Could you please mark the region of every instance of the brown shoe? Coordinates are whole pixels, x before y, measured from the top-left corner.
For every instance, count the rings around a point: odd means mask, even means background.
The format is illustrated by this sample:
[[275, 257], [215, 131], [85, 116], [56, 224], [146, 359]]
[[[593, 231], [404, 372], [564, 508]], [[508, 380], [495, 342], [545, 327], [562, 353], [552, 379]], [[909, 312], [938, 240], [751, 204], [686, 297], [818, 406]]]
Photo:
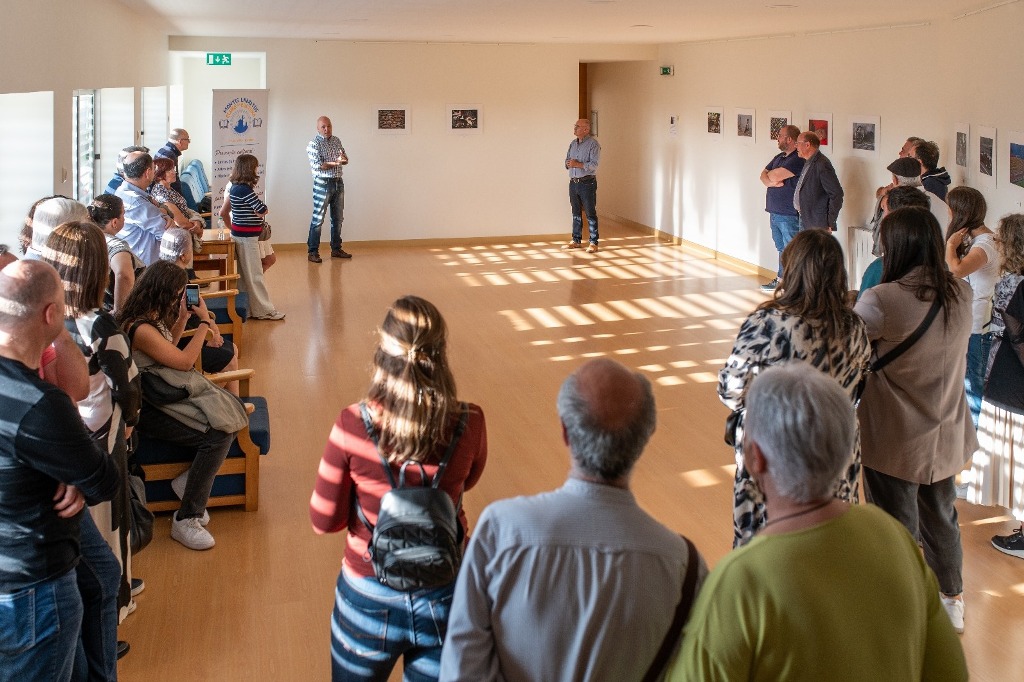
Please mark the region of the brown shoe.
[[582, 244], [579, 242], [573, 242], [568, 243], [561, 246], [561, 250], [573, 250], [582, 248]]
[[591, 254], [596, 253], [598, 250], [598, 245], [595, 243], [591, 243], [587, 246], [586, 251], [586, 253]]
[[317, 252], [308, 252], [308, 261], [312, 263], [322, 263], [322, 259]]
[[352, 255], [342, 249], [331, 250], [331, 257], [334, 258], [347, 259], [351, 259]]

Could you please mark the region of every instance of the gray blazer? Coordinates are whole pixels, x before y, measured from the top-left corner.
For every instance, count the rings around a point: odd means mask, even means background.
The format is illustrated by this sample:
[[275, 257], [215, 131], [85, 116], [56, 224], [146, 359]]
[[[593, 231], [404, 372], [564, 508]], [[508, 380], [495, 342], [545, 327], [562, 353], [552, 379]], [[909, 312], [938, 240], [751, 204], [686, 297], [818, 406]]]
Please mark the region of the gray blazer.
[[818, 151], [806, 161], [799, 182], [799, 209], [802, 228], [817, 228], [836, 227], [838, 215], [843, 203], [844, 193], [831, 160]]

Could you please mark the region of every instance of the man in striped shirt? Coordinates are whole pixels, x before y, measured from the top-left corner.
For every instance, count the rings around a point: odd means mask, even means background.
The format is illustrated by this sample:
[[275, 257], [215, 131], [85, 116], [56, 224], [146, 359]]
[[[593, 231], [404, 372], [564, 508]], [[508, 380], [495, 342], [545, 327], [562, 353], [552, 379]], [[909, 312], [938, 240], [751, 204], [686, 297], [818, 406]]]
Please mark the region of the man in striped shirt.
[[313, 178], [313, 209], [307, 244], [308, 250], [308, 260], [313, 263], [322, 263], [319, 251], [322, 224], [329, 206], [331, 218], [331, 231], [330, 242], [332, 258], [350, 259], [351, 255], [342, 249], [341, 230], [343, 221], [344, 199], [343, 166], [348, 163], [348, 157], [339, 139], [332, 134], [332, 122], [327, 116], [321, 116], [317, 122], [318, 134], [308, 143], [307, 152]]

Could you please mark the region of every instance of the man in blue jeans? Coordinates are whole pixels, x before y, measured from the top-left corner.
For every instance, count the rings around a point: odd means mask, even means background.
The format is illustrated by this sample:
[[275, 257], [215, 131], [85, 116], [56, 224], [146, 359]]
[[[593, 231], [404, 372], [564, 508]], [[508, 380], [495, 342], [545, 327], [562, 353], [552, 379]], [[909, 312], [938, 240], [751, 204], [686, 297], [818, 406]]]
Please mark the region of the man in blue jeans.
[[796, 184], [804, 165], [804, 160], [796, 152], [796, 142], [801, 130], [794, 125], [787, 125], [780, 129], [778, 137], [778, 147], [780, 151], [761, 172], [760, 180], [766, 187], [766, 210], [769, 214], [772, 237], [779, 255], [779, 262], [776, 279], [760, 287], [766, 293], [774, 292], [779, 285], [782, 272], [781, 255], [786, 246], [799, 229], [799, 216], [794, 206], [793, 197]]
[[349, 160], [341, 141], [332, 134], [332, 121], [327, 116], [321, 116], [317, 122], [318, 133], [307, 146], [307, 154], [313, 178], [313, 208], [307, 244], [308, 260], [313, 263], [322, 263], [319, 251], [322, 225], [329, 207], [330, 210], [331, 228], [330, 243], [332, 258], [351, 259], [352, 255], [342, 249], [341, 229], [343, 221], [344, 199], [343, 167]]
[[70, 681], [83, 620], [83, 603], [74, 570], [80, 559], [80, 519], [86, 502], [93, 503], [112, 499], [122, 483], [114, 461], [92, 440], [68, 394], [39, 378], [39, 365], [44, 351], [64, 328], [64, 290], [55, 269], [39, 261], [17, 261], [0, 272], [0, 371], [0, 462], [0, 535], [6, 540], [0, 544], [0, 682], [31, 680]]
[[596, 209], [596, 198], [597, 182], [595, 174], [599, 164], [601, 148], [596, 138], [590, 135], [591, 125], [588, 119], [579, 119], [574, 126], [575, 139], [571, 142], [565, 158], [565, 167], [570, 172], [569, 195], [573, 219], [572, 228], [572, 241], [562, 246], [562, 250], [582, 249], [582, 211], [586, 212], [589, 229], [589, 243], [586, 249], [587, 253], [597, 253], [599, 237]]

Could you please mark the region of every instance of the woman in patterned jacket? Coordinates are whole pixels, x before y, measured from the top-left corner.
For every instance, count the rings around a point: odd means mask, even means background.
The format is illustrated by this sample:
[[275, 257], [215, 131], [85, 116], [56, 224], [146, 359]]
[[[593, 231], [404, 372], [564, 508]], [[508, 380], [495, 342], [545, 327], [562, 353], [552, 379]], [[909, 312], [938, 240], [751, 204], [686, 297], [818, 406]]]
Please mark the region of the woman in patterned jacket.
[[[806, 362], [836, 379], [852, 399], [869, 360], [871, 350], [863, 322], [846, 303], [848, 283], [842, 250], [837, 240], [826, 230], [808, 229], [798, 233], [782, 253], [783, 287], [775, 291], [773, 299], [761, 304], [741, 325], [732, 353], [719, 374], [718, 394], [723, 403], [736, 413], [735, 455], [737, 464], [734, 486], [734, 547], [746, 544], [768, 521], [762, 492], [743, 464], [741, 445], [746, 392], [752, 379], [766, 367], [795, 361]], [[848, 468], [837, 484], [835, 495], [841, 499], [857, 503], [860, 466], [859, 434]]]

